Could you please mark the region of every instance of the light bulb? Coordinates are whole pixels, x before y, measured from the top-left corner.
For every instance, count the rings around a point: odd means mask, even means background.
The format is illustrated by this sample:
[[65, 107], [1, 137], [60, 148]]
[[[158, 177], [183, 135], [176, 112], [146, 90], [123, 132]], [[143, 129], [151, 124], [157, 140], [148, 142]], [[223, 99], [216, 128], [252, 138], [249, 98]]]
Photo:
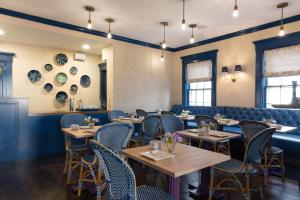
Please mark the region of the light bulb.
[[92, 25], [90, 18], [87, 25], [87, 29], [92, 29], [93, 28]]
[[190, 38], [190, 42], [191, 44], [195, 42], [195, 40], [193, 36]]
[[278, 34], [280, 37], [283, 37], [285, 34], [284, 26], [282, 26], [281, 25], [280, 30]]
[[164, 49], [166, 49], [167, 46], [166, 42], [163, 42], [162, 47]]
[[235, 17], [235, 18], [239, 16], [239, 14], [238, 7], [236, 6], [234, 6], [233, 17]]
[[112, 36], [111, 32], [108, 32], [107, 37], [109, 39], [113, 38], [112, 37]]
[[186, 30], [186, 25], [185, 21], [183, 21], [181, 26], [182, 30]]
[[87, 50], [91, 48], [90, 47], [88, 44], [84, 44], [83, 43], [82, 48]]
[[165, 61], [164, 60], [164, 56], [162, 54], [161, 58], [161, 62]]
[[5, 32], [4, 31], [0, 29], [0, 35], [5, 35]]

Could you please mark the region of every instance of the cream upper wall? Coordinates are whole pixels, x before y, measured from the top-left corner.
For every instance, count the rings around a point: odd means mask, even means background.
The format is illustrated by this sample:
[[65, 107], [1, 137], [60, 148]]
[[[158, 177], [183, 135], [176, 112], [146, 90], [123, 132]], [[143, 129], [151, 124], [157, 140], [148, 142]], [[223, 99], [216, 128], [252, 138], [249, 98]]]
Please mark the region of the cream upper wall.
[[122, 109], [127, 112], [132, 112], [139, 107], [148, 111], [153, 111], [158, 108], [165, 109], [169, 109], [171, 105], [171, 76], [173, 68], [173, 53], [165, 52], [165, 62], [160, 62], [161, 50], [141, 46], [119, 42], [113, 42], [113, 84], [113, 95], [112, 109]]
[[[75, 100], [82, 99], [86, 104], [99, 106], [99, 89], [100, 81], [98, 64], [100, 63], [100, 56], [87, 54], [86, 60], [83, 62], [73, 60], [73, 52], [64, 50], [14, 43], [0, 42], [0, 47], [1, 51], [15, 53], [15, 57], [13, 59], [13, 96], [21, 98], [25, 97], [29, 98], [29, 112], [33, 113], [61, 111], [68, 111], [69, 107], [67, 103], [63, 106], [56, 101], [55, 97], [57, 92], [64, 91], [71, 97], [75, 98]], [[36, 69], [40, 71], [42, 75], [42, 79], [36, 83], [31, 83], [27, 76], [28, 72], [33, 69]], [[56, 54], [61, 52], [64, 53], [68, 56], [68, 63], [62, 66], [57, 65], [54, 59]], [[66, 84], [62, 86], [56, 83], [55, 79], [56, 73], [63, 72], [67, 74], [68, 80]], [[80, 84], [80, 77], [85, 74], [91, 77], [91, 84], [89, 88], [83, 88]], [[52, 83], [54, 87], [50, 93], [45, 92], [43, 88], [45, 83], [49, 82]], [[77, 94], [73, 95], [70, 91], [70, 86], [73, 84], [77, 84], [78, 90]], [[48, 72], [44, 69], [44, 65], [48, 63], [53, 64], [53, 71]], [[77, 75], [71, 75], [69, 71], [72, 66], [76, 66], [78, 69]]]
[[[255, 46], [252, 42], [259, 40], [277, 36], [279, 27], [265, 30], [217, 42], [181, 51], [175, 53], [174, 64], [174, 68], [172, 78], [172, 104], [182, 104], [182, 66], [180, 57], [216, 49], [218, 49], [217, 62], [217, 106], [234, 106], [255, 107], [255, 73], [256, 57]], [[236, 64], [241, 64], [244, 71], [237, 82], [233, 83], [229, 80], [225, 79], [221, 74], [221, 70], [222, 66], [229, 66], [232, 71]], [[300, 22], [295, 22], [285, 26], [287, 32], [291, 33], [293, 32], [300, 31]]]

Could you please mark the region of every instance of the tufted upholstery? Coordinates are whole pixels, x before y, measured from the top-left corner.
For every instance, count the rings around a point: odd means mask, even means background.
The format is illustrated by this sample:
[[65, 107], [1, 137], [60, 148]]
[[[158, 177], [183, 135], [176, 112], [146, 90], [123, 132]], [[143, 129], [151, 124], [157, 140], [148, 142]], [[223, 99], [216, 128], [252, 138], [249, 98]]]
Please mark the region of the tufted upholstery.
[[212, 117], [217, 113], [219, 113], [223, 115], [225, 114], [224, 111], [224, 107], [212, 107], [200, 106], [196, 106], [178, 105], [174, 105], [172, 108], [171, 112], [176, 114], [177, 115], [181, 114], [182, 110], [189, 110], [192, 114], [197, 115], [206, 115]]

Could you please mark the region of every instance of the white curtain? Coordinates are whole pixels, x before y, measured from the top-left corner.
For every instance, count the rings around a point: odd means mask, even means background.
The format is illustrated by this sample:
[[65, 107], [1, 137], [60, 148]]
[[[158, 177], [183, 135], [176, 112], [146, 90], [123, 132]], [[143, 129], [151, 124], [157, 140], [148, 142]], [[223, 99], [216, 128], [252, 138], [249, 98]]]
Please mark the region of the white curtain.
[[203, 61], [199, 62], [191, 63], [187, 65], [187, 81], [190, 82], [191, 82], [210, 81], [212, 77], [212, 64], [211, 60], [207, 60], [209, 61]]
[[291, 46], [289, 47], [270, 50], [265, 51], [264, 54], [264, 77], [272, 77], [287, 76], [300, 75], [300, 45], [296, 45], [298, 46]]

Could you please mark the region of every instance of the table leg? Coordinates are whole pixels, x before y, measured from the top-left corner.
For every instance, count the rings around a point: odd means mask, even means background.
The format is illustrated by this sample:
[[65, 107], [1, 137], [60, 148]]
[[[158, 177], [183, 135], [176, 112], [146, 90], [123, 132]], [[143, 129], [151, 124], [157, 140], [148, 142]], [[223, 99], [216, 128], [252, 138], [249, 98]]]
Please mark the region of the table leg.
[[180, 198], [180, 177], [173, 177], [169, 176], [169, 193], [177, 200], [181, 199]]

